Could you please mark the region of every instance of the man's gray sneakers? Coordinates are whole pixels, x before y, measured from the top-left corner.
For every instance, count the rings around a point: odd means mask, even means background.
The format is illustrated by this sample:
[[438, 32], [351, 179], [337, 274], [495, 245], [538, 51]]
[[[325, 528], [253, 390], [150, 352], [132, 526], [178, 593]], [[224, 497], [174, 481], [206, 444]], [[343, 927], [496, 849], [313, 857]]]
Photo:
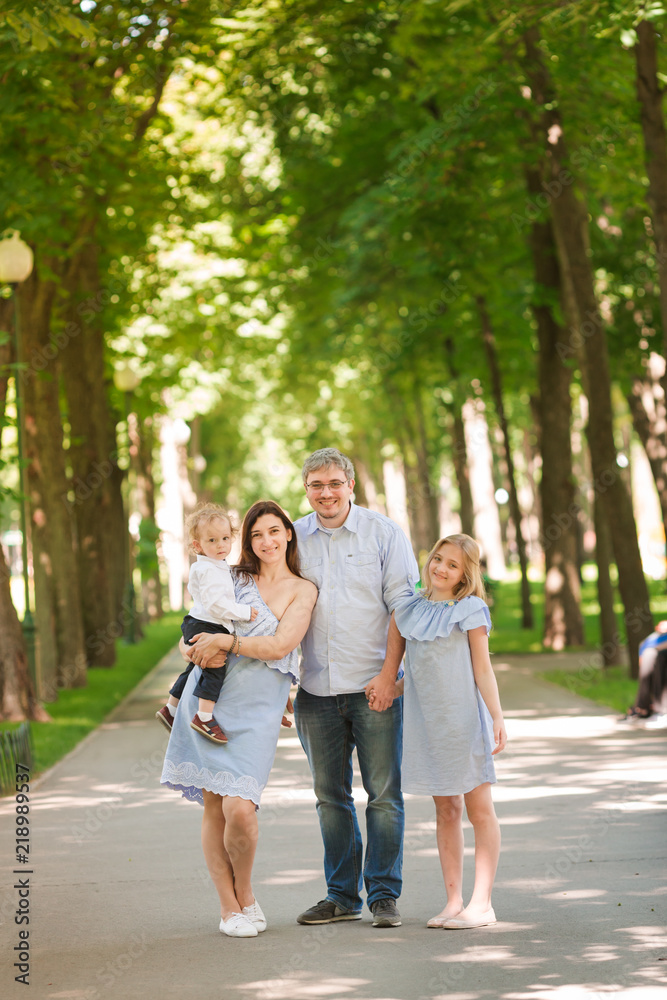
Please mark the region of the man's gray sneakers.
[[373, 916], [373, 926], [378, 927], [396, 927], [401, 925], [401, 919], [400, 914], [397, 908], [396, 901], [392, 898], [383, 898], [372, 904], [371, 909]]
[[361, 912], [354, 912], [341, 908], [333, 901], [325, 899], [319, 902], [301, 914], [297, 918], [297, 922], [301, 924], [321, 924], [345, 920], [356, 920], [361, 919]]

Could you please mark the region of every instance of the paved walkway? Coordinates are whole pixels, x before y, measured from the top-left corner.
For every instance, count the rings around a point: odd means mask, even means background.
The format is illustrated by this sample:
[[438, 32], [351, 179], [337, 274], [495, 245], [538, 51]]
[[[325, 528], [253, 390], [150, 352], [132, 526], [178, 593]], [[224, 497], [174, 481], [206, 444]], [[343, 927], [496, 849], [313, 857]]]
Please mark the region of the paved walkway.
[[[260, 815], [260, 838], [254, 887], [270, 922], [268, 931], [255, 940], [233, 940], [219, 935], [217, 899], [209, 883], [199, 844], [200, 809], [158, 785], [166, 733], [152, 717], [181, 662], [171, 653], [99, 729], [32, 789], [30, 874], [14, 875], [14, 802], [0, 803], [1, 911], [3, 924], [2, 997], [34, 996], [42, 1000], [114, 1000], [153, 997], [180, 1000], [441, 1000], [597, 1000], [609, 996], [645, 1000], [667, 1000], [667, 941], [664, 928], [667, 907], [666, 732], [621, 727], [609, 712], [541, 680], [535, 671], [544, 661], [537, 657], [495, 658], [511, 743], [498, 763], [499, 781], [494, 794], [503, 829], [503, 851], [494, 900], [500, 923], [491, 928], [464, 932], [426, 930], [424, 921], [444, 904], [430, 799], [408, 797], [402, 928], [374, 930], [369, 920], [307, 928], [295, 924], [295, 915], [325, 895], [321, 844], [307, 765], [294, 731], [284, 731]], [[20, 892], [14, 880], [30, 878], [30, 994], [13, 977], [21, 926], [14, 923]], [[466, 830], [466, 887], [471, 885], [472, 838]], [[576, 671], [585, 667], [585, 659], [560, 657]]]

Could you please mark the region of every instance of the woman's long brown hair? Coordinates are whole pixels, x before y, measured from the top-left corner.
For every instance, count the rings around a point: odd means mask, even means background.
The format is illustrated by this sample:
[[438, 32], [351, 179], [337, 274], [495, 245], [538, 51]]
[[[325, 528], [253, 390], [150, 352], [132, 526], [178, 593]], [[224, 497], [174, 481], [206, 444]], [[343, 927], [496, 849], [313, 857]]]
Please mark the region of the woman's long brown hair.
[[251, 541], [251, 532], [257, 520], [264, 515], [273, 515], [280, 519], [287, 531], [292, 533], [287, 543], [286, 558], [287, 567], [294, 576], [301, 577], [300, 566], [296, 534], [293, 523], [277, 503], [270, 500], [261, 500], [252, 505], [245, 515], [242, 526], [241, 541], [241, 551], [235, 571], [247, 577], [260, 575], [261, 562], [253, 551]]

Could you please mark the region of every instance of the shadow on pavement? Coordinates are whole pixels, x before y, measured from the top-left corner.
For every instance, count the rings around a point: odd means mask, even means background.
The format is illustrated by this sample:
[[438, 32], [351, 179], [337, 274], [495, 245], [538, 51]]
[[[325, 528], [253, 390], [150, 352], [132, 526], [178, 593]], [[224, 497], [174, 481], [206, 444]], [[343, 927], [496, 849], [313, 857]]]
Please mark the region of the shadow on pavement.
[[[158, 785], [166, 734], [153, 716], [181, 662], [171, 653], [107, 722], [37, 784], [31, 795], [30, 985], [40, 1000], [96, 1000], [143, 997], [281, 1000], [598, 1000], [603, 997], [655, 1000], [667, 999], [667, 965], [665, 860], [667, 853], [665, 733], [623, 728], [609, 712], [545, 682], [517, 657], [495, 662], [511, 741], [500, 759], [494, 796], [503, 831], [503, 850], [494, 899], [499, 924], [470, 931], [426, 930], [425, 921], [440, 910], [445, 900], [436, 847], [432, 800], [408, 796], [401, 928], [374, 930], [366, 910], [363, 921], [311, 927], [297, 926], [294, 916], [326, 894], [322, 871], [322, 850], [308, 767], [294, 730], [284, 731], [260, 814], [260, 838], [254, 887], [269, 920], [269, 930], [255, 940], [226, 939], [218, 933], [217, 901], [205, 868], [199, 842], [200, 809]], [[13, 800], [2, 800], [0, 814], [4, 882], [0, 903], [8, 955], [18, 943]], [[466, 829], [466, 888], [470, 893], [473, 863], [471, 829]], [[7, 962], [3, 995], [24, 996]], [[364, 794], [357, 774], [354, 795], [363, 814]]]

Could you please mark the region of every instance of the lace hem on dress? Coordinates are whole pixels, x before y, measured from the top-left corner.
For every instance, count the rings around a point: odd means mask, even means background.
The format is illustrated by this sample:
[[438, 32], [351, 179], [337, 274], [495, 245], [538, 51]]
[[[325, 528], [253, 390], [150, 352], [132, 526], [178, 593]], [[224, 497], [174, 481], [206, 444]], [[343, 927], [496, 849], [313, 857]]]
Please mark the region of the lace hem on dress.
[[219, 795], [237, 796], [254, 802], [258, 808], [262, 790], [254, 777], [248, 775], [237, 778], [228, 771], [212, 771], [207, 768], [199, 768], [191, 762], [184, 762], [177, 765], [167, 759], [164, 764], [160, 783], [182, 792], [184, 798], [203, 804], [203, 789]]

